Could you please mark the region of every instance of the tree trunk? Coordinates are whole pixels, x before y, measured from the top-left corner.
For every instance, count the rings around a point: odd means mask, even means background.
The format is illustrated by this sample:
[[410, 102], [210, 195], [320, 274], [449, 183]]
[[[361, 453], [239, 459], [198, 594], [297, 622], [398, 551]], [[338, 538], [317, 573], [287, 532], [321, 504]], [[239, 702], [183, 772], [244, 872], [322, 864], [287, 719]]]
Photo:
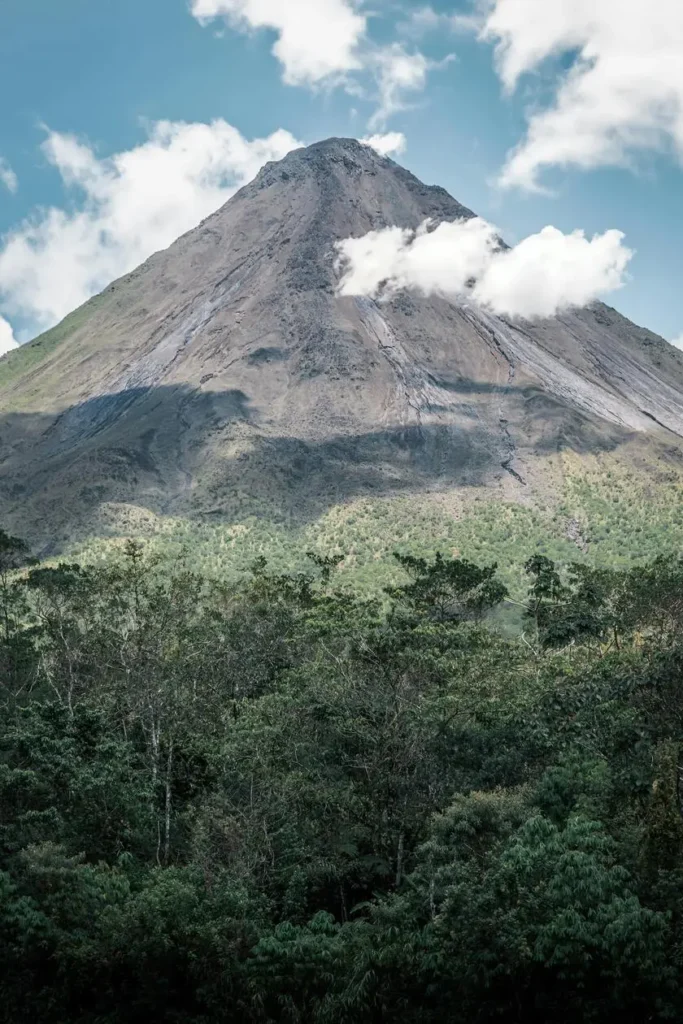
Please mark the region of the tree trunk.
[[168, 863], [170, 851], [170, 835], [171, 823], [172, 801], [172, 779], [173, 757], [173, 742], [172, 738], [169, 742], [165, 784], [165, 821], [164, 844], [164, 864]]
[[402, 831], [399, 837], [396, 862], [396, 875], [395, 884], [397, 889], [399, 888], [402, 880], [403, 872], [404, 848], [404, 832]]

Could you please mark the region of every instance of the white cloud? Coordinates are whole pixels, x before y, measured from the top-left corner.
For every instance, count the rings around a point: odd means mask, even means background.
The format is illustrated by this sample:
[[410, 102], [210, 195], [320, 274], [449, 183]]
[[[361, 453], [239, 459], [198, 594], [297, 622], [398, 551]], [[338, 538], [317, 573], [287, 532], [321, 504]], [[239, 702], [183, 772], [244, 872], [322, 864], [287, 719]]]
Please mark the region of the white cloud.
[[283, 66], [285, 82], [292, 85], [317, 84], [327, 79], [360, 69], [361, 65], [358, 49], [365, 35], [367, 18], [359, 13], [353, 0], [192, 0], [191, 12], [202, 24], [224, 16], [233, 27], [246, 30], [269, 29], [275, 31], [278, 37], [272, 51]]
[[18, 180], [16, 174], [6, 159], [0, 156], [0, 182], [12, 193], [16, 193], [18, 186]]
[[399, 29], [403, 35], [418, 37], [436, 30], [444, 25], [448, 20], [449, 16], [444, 14], [438, 13], [430, 5], [425, 5], [410, 12], [406, 20], [399, 24]]
[[683, 350], [683, 333], [675, 338], [671, 340], [671, 344], [676, 347]]
[[638, 150], [673, 150], [683, 164], [683, 3], [679, 0], [490, 0], [490, 10], [481, 35], [496, 42], [496, 63], [505, 88], [512, 92], [523, 75], [538, 69], [548, 58], [573, 55], [572, 67], [559, 77], [554, 103], [531, 116], [526, 137], [510, 155], [500, 180], [503, 185], [536, 189], [541, 169], [552, 166], [575, 166], [583, 169], [612, 165], [628, 165]]
[[413, 288], [425, 294], [460, 295], [465, 293], [468, 280], [483, 273], [491, 258], [491, 252], [496, 242], [495, 229], [478, 218], [442, 223], [432, 230], [428, 221], [417, 231], [392, 227], [371, 232], [360, 238], [349, 238], [339, 243], [338, 248], [344, 271], [339, 290], [341, 295], [372, 295], [393, 293], [403, 288]]
[[206, 24], [217, 18], [225, 18], [230, 26], [239, 31], [271, 30], [278, 36], [272, 51], [283, 67], [283, 77], [286, 84], [310, 86], [342, 84], [353, 95], [369, 97], [363, 79], [373, 77], [376, 85], [378, 109], [368, 124], [371, 131], [381, 128], [391, 115], [406, 108], [406, 96], [424, 90], [429, 70], [444, 65], [429, 60], [419, 51], [409, 52], [401, 42], [377, 45], [367, 37], [368, 17], [360, 11], [361, 0], [192, 0], [191, 12], [200, 23]]
[[499, 315], [528, 318], [551, 316], [567, 308], [587, 305], [603, 294], [620, 288], [625, 282], [625, 270], [633, 253], [623, 245], [623, 233], [612, 230], [588, 240], [580, 230], [567, 235], [550, 226], [508, 250], [501, 249], [497, 229], [479, 217], [434, 225], [427, 220], [417, 232], [394, 227], [372, 232], [361, 238], [346, 239], [338, 244], [341, 295], [389, 296], [402, 288], [413, 289], [423, 294], [476, 303]]
[[379, 108], [369, 122], [369, 127], [373, 129], [384, 125], [391, 115], [406, 108], [406, 95], [421, 91], [426, 87], [428, 71], [436, 65], [428, 60], [420, 51], [409, 53], [399, 42], [376, 50], [372, 62], [379, 90]]
[[4, 237], [0, 245], [0, 296], [8, 313], [27, 319], [36, 329], [49, 327], [115, 278], [131, 270], [155, 252], [164, 248], [223, 204], [269, 160], [278, 160], [299, 144], [290, 133], [280, 129], [265, 139], [247, 140], [232, 126], [221, 119], [210, 124], [160, 122], [151, 127], [149, 139], [144, 144], [106, 159], [98, 159], [91, 147], [71, 136], [52, 132], [42, 147], [48, 160], [57, 168], [66, 186], [76, 192], [80, 200], [75, 210], [52, 208], [40, 212]]
[[377, 134], [359, 139], [360, 142], [371, 147], [382, 156], [399, 155], [405, 152], [407, 145], [406, 136], [401, 132], [394, 131], [381, 134]]
[[619, 289], [625, 284], [625, 270], [634, 253], [623, 245], [624, 234], [612, 229], [589, 240], [581, 230], [567, 235], [549, 225], [539, 233], [528, 237], [508, 252], [495, 254], [484, 274], [474, 288], [473, 296], [476, 301], [498, 313], [529, 318], [552, 316], [566, 308], [586, 306], [599, 297]]
[[481, 18], [475, 13], [451, 13], [437, 12], [433, 7], [426, 5], [411, 12], [407, 19], [399, 24], [399, 31], [406, 36], [416, 38], [438, 31], [467, 32], [480, 30], [481, 24]]
[[12, 326], [4, 317], [0, 316], [0, 357], [18, 346], [14, 336]]

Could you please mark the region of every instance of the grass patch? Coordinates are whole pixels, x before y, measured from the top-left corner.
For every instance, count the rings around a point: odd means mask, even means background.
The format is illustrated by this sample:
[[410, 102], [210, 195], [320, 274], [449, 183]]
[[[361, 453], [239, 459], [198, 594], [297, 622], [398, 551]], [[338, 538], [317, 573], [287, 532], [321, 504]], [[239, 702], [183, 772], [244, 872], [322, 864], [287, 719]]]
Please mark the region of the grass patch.
[[0, 359], [0, 391], [13, 384], [41, 363], [82, 326], [101, 304], [102, 296], [98, 294], [68, 316], [56, 326], [9, 353]]

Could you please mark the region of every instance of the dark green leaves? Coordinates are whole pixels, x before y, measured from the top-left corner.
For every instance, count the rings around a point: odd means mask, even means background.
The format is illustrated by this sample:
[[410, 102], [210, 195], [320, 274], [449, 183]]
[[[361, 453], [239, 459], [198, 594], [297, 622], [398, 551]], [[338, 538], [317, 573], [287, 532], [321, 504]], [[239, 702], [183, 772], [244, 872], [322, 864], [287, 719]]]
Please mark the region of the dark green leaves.
[[25, 545], [0, 533], [2, 717], [0, 737], [0, 1016], [15, 1024], [124, 1024], [294, 1021], [300, 1024], [425, 1024], [662, 1022], [683, 1017], [683, 992], [678, 969], [683, 941], [683, 671], [681, 562], [669, 558], [626, 573], [530, 558], [526, 630], [519, 637], [496, 630], [512, 605], [493, 565], [479, 566], [464, 559], [396, 557], [406, 579], [379, 600], [365, 602], [337, 585], [338, 556], [314, 554], [299, 574], [272, 572], [263, 558], [237, 583], [209, 581], [183, 563], [163, 564], [130, 541], [117, 559], [94, 565], [31, 565]]
[[485, 614], [507, 597], [507, 588], [496, 578], [497, 564], [482, 568], [464, 559], [446, 559], [438, 552], [433, 562], [411, 556], [395, 554], [396, 560], [411, 578], [411, 582], [404, 586], [390, 589], [389, 593], [399, 605], [404, 604], [414, 612], [440, 622], [451, 621], [481, 620]]

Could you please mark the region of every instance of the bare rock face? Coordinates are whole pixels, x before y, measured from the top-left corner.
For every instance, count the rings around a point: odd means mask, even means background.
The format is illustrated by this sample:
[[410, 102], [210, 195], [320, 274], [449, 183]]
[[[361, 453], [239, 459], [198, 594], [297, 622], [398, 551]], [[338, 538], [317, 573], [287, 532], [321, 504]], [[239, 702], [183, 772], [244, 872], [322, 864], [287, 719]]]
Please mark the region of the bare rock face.
[[407, 171], [354, 140], [333, 139], [298, 151], [264, 169], [222, 209], [67, 319], [61, 326], [0, 361], [0, 521], [32, 538], [62, 540], [91, 523], [103, 503], [180, 516], [230, 516], [268, 507], [300, 519], [359, 494], [413, 493], [436, 488], [507, 485], [509, 495], [522, 497], [542, 485], [544, 457], [567, 448], [580, 452], [610, 450], [635, 440], [659, 458], [679, 459], [683, 435], [683, 356], [657, 336], [639, 328], [603, 304], [535, 323], [506, 322], [474, 307], [404, 293], [385, 303], [336, 296], [335, 241], [391, 225], [415, 228], [428, 216], [436, 221], [474, 216], [440, 188], [425, 186]]

